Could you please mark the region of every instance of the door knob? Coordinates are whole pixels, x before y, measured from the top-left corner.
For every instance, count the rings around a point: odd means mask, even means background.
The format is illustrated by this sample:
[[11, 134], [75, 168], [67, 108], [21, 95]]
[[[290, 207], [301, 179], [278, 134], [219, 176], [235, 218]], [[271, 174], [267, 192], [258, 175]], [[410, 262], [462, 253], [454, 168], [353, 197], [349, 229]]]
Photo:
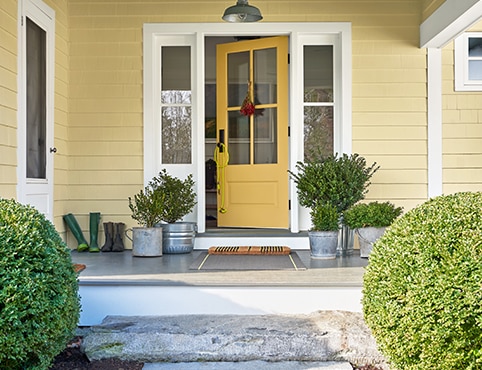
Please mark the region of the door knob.
[[56, 153], [57, 152], [57, 148], [56, 147], [52, 147], [51, 149], [50, 147], [50, 153]]

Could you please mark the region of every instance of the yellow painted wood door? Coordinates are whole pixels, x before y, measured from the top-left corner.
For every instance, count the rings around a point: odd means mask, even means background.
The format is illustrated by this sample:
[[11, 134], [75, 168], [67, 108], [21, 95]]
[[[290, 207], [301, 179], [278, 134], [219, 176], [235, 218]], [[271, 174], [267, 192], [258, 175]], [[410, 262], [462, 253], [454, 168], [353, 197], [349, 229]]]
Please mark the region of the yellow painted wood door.
[[[289, 228], [288, 177], [288, 37], [281, 36], [217, 45], [217, 121], [218, 163], [221, 167], [218, 171], [218, 227]], [[254, 102], [255, 112], [251, 115], [244, 115], [240, 112], [247, 94], [250, 101]]]

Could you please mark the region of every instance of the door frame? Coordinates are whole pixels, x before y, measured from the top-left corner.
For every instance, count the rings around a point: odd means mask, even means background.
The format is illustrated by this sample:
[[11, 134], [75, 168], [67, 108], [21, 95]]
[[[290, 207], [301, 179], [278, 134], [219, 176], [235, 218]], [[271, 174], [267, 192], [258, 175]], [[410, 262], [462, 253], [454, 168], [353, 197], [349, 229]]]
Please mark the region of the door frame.
[[[18, 85], [17, 140], [17, 156], [18, 160], [17, 173], [17, 197], [18, 201], [25, 204], [29, 203], [29, 196], [32, 191], [37, 192], [39, 188], [47, 194], [47, 200], [39, 204], [31, 204], [42, 212], [52, 223], [54, 217], [53, 206], [54, 180], [53, 182], [54, 172], [53, 153], [49, 153], [49, 148], [54, 148], [54, 89], [55, 79], [54, 75], [55, 67], [55, 11], [40, 0], [18, 0], [18, 7], [18, 77], [17, 81]], [[36, 24], [46, 32], [46, 150], [46, 179], [27, 179], [26, 172], [27, 159], [26, 154], [26, 134], [27, 114], [26, 99], [27, 95], [26, 86], [27, 75], [26, 50], [26, 17], [30, 18]]]
[[[158, 173], [161, 167], [159, 159], [160, 145], [157, 133], [159, 131], [157, 115], [158, 108], [156, 86], [159, 82], [158, 72], [160, 47], [165, 40], [176, 43], [175, 37], [179, 37], [192, 46], [193, 100], [193, 122], [199, 122], [198, 126], [193, 124], [192, 133], [193, 140], [192, 144], [193, 158], [203, 158], [189, 165], [162, 165], [176, 174], [192, 173], [195, 180], [198, 197], [197, 209], [187, 218], [198, 223], [198, 232], [205, 232], [205, 197], [201, 195], [205, 192], [204, 110], [205, 38], [211, 36], [276, 36], [287, 35], [289, 39], [290, 64], [289, 69], [289, 123], [291, 134], [289, 140], [289, 170], [295, 170], [296, 162], [303, 160], [303, 46], [308, 45], [317, 45], [321, 42], [331, 43], [334, 47], [335, 92], [334, 97], [336, 106], [334, 138], [334, 152], [351, 154], [352, 140], [352, 70], [351, 47], [352, 38], [351, 23], [345, 22], [268, 23], [261, 22], [253, 24], [201, 23], [171, 23], [145, 24], [143, 29], [144, 111], [144, 184]], [[295, 233], [310, 228], [309, 214], [308, 210], [299, 206], [296, 187], [291, 179], [289, 194], [291, 200], [290, 221], [290, 230]]]

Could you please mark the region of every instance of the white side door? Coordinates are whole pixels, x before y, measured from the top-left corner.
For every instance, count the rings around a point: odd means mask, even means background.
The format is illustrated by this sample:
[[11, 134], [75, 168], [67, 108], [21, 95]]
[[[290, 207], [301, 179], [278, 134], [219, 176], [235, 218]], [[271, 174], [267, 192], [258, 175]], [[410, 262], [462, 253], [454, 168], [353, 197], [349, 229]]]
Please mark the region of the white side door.
[[30, 204], [46, 215], [49, 220], [53, 221], [53, 156], [56, 151], [53, 145], [54, 111], [54, 62], [55, 12], [40, 0], [20, 0], [19, 5], [19, 66], [18, 89], [19, 102], [18, 107], [18, 186], [17, 197], [21, 203]]

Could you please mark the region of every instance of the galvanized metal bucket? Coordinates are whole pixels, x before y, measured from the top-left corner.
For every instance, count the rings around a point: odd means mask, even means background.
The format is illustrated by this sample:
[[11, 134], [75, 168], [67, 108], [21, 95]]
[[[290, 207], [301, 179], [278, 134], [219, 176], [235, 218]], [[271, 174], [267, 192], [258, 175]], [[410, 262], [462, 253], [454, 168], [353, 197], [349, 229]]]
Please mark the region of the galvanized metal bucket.
[[[132, 241], [132, 255], [136, 257], [158, 257], [162, 256], [163, 252], [163, 228], [159, 227], [149, 228], [135, 227], [131, 229], [127, 229], [125, 232], [126, 237]], [[128, 235], [128, 231], [132, 231], [132, 238]]]
[[308, 233], [310, 245], [311, 258], [318, 259], [335, 259], [337, 254], [338, 235], [338, 231], [311, 231]]
[[192, 252], [194, 245], [194, 241], [196, 230], [196, 223], [190, 222], [177, 222], [179, 223], [166, 224], [162, 224], [163, 232], [163, 253], [168, 254], [183, 254]]
[[364, 258], [368, 258], [372, 250], [374, 243], [385, 233], [386, 227], [368, 227], [356, 229], [356, 233], [358, 237], [360, 248], [360, 257]]

